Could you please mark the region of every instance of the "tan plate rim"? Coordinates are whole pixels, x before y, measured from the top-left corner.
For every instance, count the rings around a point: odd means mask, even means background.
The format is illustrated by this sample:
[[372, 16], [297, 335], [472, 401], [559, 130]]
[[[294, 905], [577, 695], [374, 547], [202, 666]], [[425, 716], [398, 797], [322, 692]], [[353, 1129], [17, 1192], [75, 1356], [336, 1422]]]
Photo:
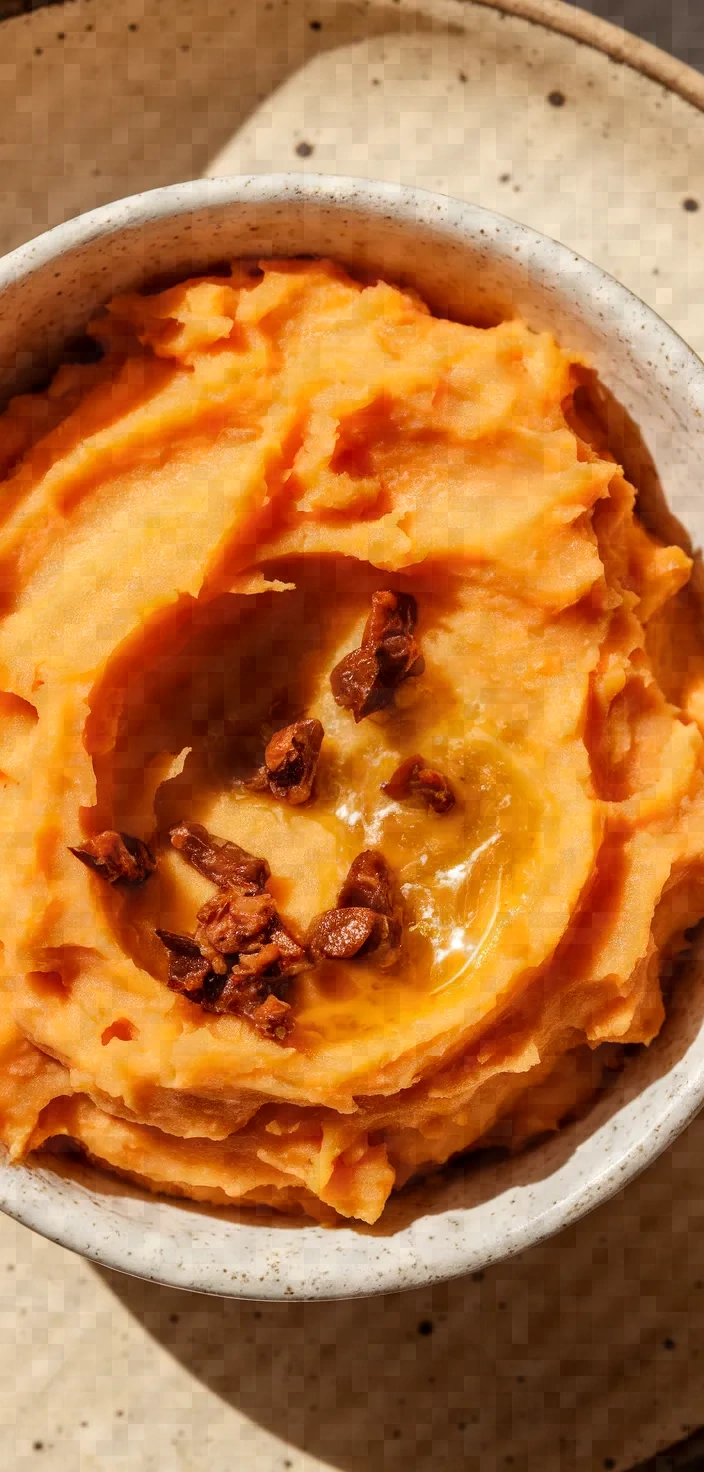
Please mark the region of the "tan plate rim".
[[[470, 0], [474, 4], [484, 6], [569, 37], [579, 44], [587, 45], [605, 54], [617, 63], [627, 65], [704, 112], [704, 74], [657, 46], [614, 23], [583, 10], [577, 0], [570, 4], [565, 0]], [[0, 15], [0, 24], [29, 18], [52, 4], [52, 0], [42, 0], [28, 14]], [[465, 8], [466, 0], [451, 0], [452, 6], [459, 11]]]
[[625, 64], [678, 95], [704, 112], [704, 76], [691, 66], [616, 24], [596, 16], [565, 0], [471, 0], [475, 4], [485, 6], [565, 35], [580, 43], [601, 51], [618, 63]]

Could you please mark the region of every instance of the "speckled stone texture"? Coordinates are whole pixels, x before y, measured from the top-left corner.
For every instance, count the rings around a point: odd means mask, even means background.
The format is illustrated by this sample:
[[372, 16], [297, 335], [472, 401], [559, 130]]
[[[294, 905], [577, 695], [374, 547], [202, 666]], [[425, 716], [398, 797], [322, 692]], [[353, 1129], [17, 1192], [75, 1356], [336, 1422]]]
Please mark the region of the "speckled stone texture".
[[[259, 1306], [211, 1300], [102, 1273], [5, 1219], [0, 1220], [3, 1327], [0, 1364], [6, 1466], [141, 1471], [242, 1466], [257, 1472], [324, 1467], [375, 1472], [404, 1467], [559, 1472], [619, 1472], [683, 1435], [702, 1419], [704, 1127], [700, 1119], [655, 1165], [611, 1202], [542, 1246], [460, 1282], [368, 1302]], [[615, 273], [704, 352], [704, 117], [694, 106], [595, 50], [471, 3], [296, 4], [182, 0], [79, 0], [9, 21], [2, 31], [3, 212], [0, 249], [6, 250], [62, 219], [125, 194], [225, 167], [321, 169], [368, 174], [449, 190], [545, 230]]]
[[471, 1279], [380, 1299], [330, 1304], [248, 1304], [184, 1294], [97, 1269], [0, 1217], [0, 1390], [3, 1426], [3, 1467], [19, 1472], [278, 1472], [512, 1472], [621, 1472], [685, 1435], [701, 1420], [704, 1347], [704, 1198], [701, 1163], [704, 1153], [704, 1119], [700, 1119], [638, 1182], [582, 1222], [545, 1244]]

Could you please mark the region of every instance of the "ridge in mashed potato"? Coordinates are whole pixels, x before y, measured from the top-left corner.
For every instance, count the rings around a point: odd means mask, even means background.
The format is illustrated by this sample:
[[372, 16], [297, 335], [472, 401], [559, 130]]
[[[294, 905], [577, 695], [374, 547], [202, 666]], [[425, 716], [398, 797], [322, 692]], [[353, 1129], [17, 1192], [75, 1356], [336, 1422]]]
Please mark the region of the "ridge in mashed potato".
[[692, 558], [650, 534], [637, 516], [636, 495], [585, 404], [585, 364], [517, 319], [484, 329], [435, 318], [416, 296], [383, 282], [363, 286], [327, 261], [269, 261], [114, 300], [89, 329], [104, 350], [99, 362], [61, 367], [46, 392], [14, 399], [1, 419], [0, 846], [4, 1013], [0, 1037], [0, 1136], [15, 1161], [70, 1139], [91, 1159], [153, 1190], [218, 1204], [265, 1204], [323, 1219], [378, 1220], [393, 1189], [474, 1146], [523, 1146], [583, 1108], [631, 1043], [649, 1044], [664, 1023], [662, 989], [688, 929], [704, 915], [704, 645]]

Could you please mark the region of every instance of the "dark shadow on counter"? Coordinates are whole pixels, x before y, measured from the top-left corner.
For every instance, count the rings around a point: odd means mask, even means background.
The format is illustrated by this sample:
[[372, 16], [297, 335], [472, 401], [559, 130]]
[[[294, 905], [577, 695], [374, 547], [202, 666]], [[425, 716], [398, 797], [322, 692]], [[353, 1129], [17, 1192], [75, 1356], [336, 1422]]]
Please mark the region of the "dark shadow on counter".
[[[551, 1241], [463, 1279], [387, 1297], [316, 1303], [260, 1303], [190, 1294], [96, 1268], [102, 1281], [158, 1345], [213, 1395], [283, 1442], [272, 1468], [293, 1469], [295, 1447], [339, 1472], [507, 1472], [581, 1472], [585, 1468], [583, 1438], [587, 1426], [596, 1470], [606, 1466], [622, 1472], [663, 1437], [657, 1396], [636, 1405], [639, 1381], [687, 1374], [687, 1364], [702, 1347], [672, 1316], [672, 1302], [704, 1290], [704, 1234], [691, 1231], [692, 1214], [702, 1200], [700, 1163], [704, 1146], [704, 1116], [657, 1162], [644, 1178]], [[612, 1387], [622, 1385], [626, 1352], [630, 1379], [621, 1411], [603, 1411]], [[457, 1197], [467, 1201], [467, 1173], [455, 1167]], [[522, 1163], [538, 1174], [542, 1153], [535, 1152]], [[474, 1188], [491, 1176], [491, 1169], [472, 1171]], [[690, 1429], [675, 1423], [668, 1432], [672, 1441]], [[629, 1312], [632, 1294], [639, 1308]]]

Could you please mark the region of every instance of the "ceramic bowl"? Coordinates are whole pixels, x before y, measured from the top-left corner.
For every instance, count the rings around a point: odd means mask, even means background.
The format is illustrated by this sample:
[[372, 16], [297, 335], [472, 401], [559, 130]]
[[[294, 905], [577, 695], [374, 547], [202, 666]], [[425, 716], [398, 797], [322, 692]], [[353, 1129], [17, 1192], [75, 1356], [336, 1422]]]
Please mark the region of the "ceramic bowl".
[[[656, 473], [669, 504], [696, 544], [703, 538], [704, 510], [697, 483], [704, 458], [704, 365], [654, 313], [607, 275], [569, 250], [506, 218], [443, 196], [356, 179], [281, 175], [209, 179], [144, 193], [66, 223], [15, 251], [0, 263], [0, 394], [37, 385], [60, 359], [64, 346], [110, 296], [161, 276], [185, 275], [234, 256], [322, 254], [416, 288], [435, 310], [459, 319], [488, 320], [518, 312], [534, 327], [551, 329], [563, 345], [583, 351], [641, 434], [641, 470], [653, 482]], [[363, 1295], [429, 1283], [478, 1269], [551, 1235], [612, 1195], [672, 1141], [704, 1102], [704, 967], [695, 958], [677, 989], [665, 1028], [651, 1048], [632, 1058], [611, 1089], [582, 1120], [514, 1160], [454, 1166], [395, 1197], [377, 1227], [326, 1229], [289, 1218], [203, 1208], [147, 1195], [89, 1167], [64, 1163], [55, 1169], [0, 1166], [0, 1207], [47, 1237], [105, 1265], [183, 1288], [254, 1298], [329, 1298]]]

